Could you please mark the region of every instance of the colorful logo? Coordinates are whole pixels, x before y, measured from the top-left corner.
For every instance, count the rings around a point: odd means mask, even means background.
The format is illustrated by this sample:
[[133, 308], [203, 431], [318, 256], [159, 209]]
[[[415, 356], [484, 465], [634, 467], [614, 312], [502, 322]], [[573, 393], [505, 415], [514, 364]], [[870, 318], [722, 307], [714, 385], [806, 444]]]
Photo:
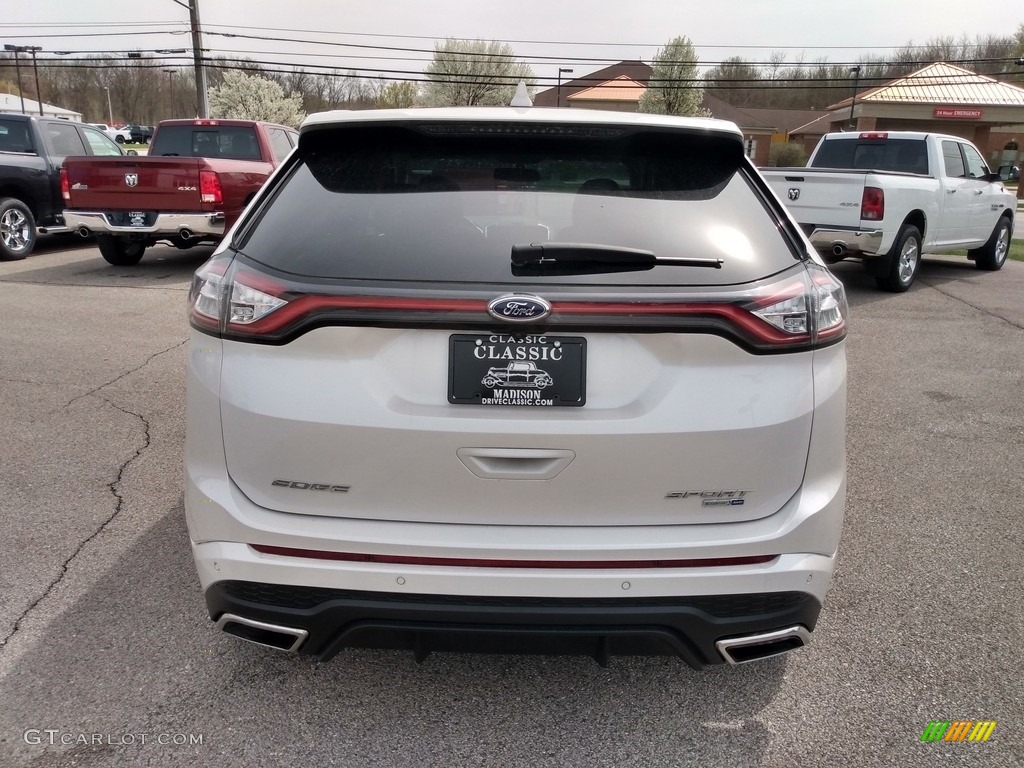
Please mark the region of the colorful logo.
[[921, 742], [954, 741], [960, 742], [964, 741], [979, 742], [988, 741], [997, 723], [996, 721], [930, 721], [924, 731], [920, 739]]

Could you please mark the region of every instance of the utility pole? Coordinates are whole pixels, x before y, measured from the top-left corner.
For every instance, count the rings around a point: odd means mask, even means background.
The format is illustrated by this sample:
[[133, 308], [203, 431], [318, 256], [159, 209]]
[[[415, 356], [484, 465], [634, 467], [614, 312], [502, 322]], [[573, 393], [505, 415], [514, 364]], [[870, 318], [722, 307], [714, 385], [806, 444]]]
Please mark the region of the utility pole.
[[199, 117], [208, 118], [209, 114], [206, 73], [203, 64], [203, 53], [198, 4], [198, 0], [189, 0], [189, 6], [196, 81]]
[[198, 117], [209, 118], [209, 113], [206, 74], [203, 64], [203, 52], [198, 0], [172, 0], [177, 4], [189, 10], [197, 95]]

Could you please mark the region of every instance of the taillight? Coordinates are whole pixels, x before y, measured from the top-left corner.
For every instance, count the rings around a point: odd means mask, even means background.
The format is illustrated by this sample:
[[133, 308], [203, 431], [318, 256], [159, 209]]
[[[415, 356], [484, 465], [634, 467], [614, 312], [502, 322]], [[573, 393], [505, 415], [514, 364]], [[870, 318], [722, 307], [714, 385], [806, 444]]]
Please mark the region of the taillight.
[[201, 202], [205, 204], [210, 204], [219, 205], [223, 203], [223, 193], [221, 183], [217, 173], [210, 170], [201, 170], [199, 179], [200, 183], [200, 192]]
[[884, 217], [884, 193], [882, 189], [877, 187], [865, 186], [862, 197], [861, 208], [861, 219], [866, 220], [882, 220]]
[[60, 179], [61, 193], [65, 203], [70, 204], [71, 200], [70, 189], [70, 184], [68, 174], [66, 168], [60, 168]]
[[[620, 296], [613, 300], [572, 296], [562, 300], [551, 296], [552, 311], [545, 328], [552, 333], [591, 332], [710, 333], [728, 338], [754, 353], [795, 352], [838, 341], [846, 332], [848, 310], [843, 285], [823, 267], [808, 264], [796, 274], [749, 290], [682, 295], [675, 300], [652, 301], [640, 295]], [[190, 321], [194, 328], [231, 340], [281, 345], [312, 329], [324, 326], [408, 327], [493, 332], [496, 324], [486, 310], [493, 293], [456, 297], [416, 291], [402, 295], [360, 292], [349, 285], [325, 290], [323, 285], [283, 282], [241, 264], [227, 270], [230, 257], [215, 257], [196, 273], [190, 295]]]
[[883, 140], [888, 138], [888, 132], [863, 132], [859, 134], [859, 138], [863, 140]]
[[230, 257], [214, 257], [194, 274], [189, 300], [189, 316], [191, 324], [200, 330], [219, 334], [226, 323], [228, 328], [242, 328], [257, 323], [271, 313], [287, 304], [286, 300], [261, 289], [284, 291], [282, 287], [253, 275], [246, 282], [237, 272], [232, 279], [228, 271]]
[[[752, 310], [753, 314], [796, 341], [805, 341], [811, 345], [836, 341], [846, 335], [848, 307], [843, 286], [831, 273], [819, 267], [809, 267], [809, 285], [800, 293], [783, 298], [778, 301]], [[786, 346], [776, 341], [777, 345]]]

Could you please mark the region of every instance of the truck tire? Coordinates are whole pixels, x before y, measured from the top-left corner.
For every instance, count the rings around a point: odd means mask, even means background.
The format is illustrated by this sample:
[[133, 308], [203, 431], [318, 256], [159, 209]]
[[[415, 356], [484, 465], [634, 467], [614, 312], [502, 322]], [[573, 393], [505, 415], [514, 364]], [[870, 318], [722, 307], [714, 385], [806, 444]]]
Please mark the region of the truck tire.
[[1010, 220], [1007, 216], [1003, 216], [998, 221], [988, 242], [980, 248], [969, 252], [969, 255], [973, 258], [978, 269], [993, 271], [1000, 270], [1005, 263], [1009, 249], [1011, 233], [1011, 225]]
[[889, 253], [889, 267], [886, 274], [876, 277], [876, 282], [879, 288], [892, 292], [904, 292], [908, 290], [916, 277], [920, 265], [922, 236], [920, 231], [916, 226], [907, 225], [900, 233]]
[[114, 136], [116, 143], [121, 144], [125, 143], [125, 139], [121, 134], [120, 136], [119, 134]]
[[0, 260], [7, 260], [11, 261], [23, 259], [31, 253], [36, 243], [37, 236], [35, 220], [31, 211], [23, 202], [15, 198], [0, 198]]
[[147, 245], [141, 241], [135, 241], [107, 235], [97, 236], [97, 244], [103, 258], [113, 266], [132, 266], [140, 262]]

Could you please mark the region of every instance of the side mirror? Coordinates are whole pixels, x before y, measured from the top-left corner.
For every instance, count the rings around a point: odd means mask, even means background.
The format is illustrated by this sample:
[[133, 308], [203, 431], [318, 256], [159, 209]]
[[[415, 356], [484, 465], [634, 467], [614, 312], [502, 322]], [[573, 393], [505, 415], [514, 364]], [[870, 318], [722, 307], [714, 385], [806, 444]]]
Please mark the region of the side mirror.
[[127, 150], [126, 154], [129, 156], [137, 156], [138, 152], [133, 149], [129, 149], [131, 150]]

